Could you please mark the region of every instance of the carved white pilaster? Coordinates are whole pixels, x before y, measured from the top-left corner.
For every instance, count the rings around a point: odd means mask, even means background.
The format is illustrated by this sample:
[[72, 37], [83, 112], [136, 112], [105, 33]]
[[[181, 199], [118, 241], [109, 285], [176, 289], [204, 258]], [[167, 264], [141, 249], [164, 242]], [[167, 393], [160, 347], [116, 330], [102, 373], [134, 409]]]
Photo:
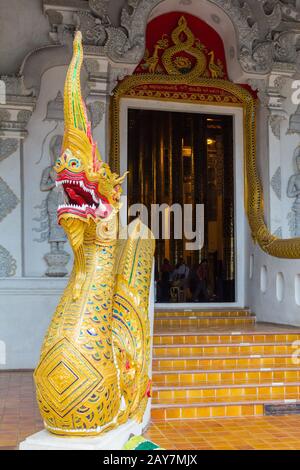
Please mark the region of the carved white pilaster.
[[119, 81], [123, 80], [126, 76], [128, 76], [132, 75], [136, 67], [135, 65], [129, 64], [122, 64], [118, 63], [118, 64], [112, 62], [110, 63], [109, 76], [108, 91], [109, 95], [112, 95], [114, 89], [117, 85]]
[[103, 54], [103, 50], [101, 47], [93, 46], [84, 46], [84, 62], [86, 70], [88, 73], [88, 78], [89, 96], [97, 98], [101, 97], [104, 98], [108, 95], [109, 71], [109, 62], [107, 57]]
[[66, 33], [74, 31], [74, 30], [78, 24], [77, 15], [78, 11], [89, 12], [89, 7], [87, 2], [82, 0], [72, 0], [67, 2], [63, 0], [44, 0], [43, 4], [43, 8], [44, 14], [48, 17], [51, 28], [49, 34], [50, 39], [55, 43], [62, 43], [66, 42]]
[[2, 76], [1, 79], [5, 82], [6, 88], [6, 98], [4, 103], [0, 104], [0, 138], [10, 138], [23, 139], [27, 136], [27, 132], [26, 128], [36, 104], [36, 99], [33, 95], [32, 91], [25, 88], [23, 81], [23, 77], [14, 77]]
[[[0, 79], [5, 82], [5, 98], [0, 105], [0, 161], [1, 167], [0, 190], [1, 199], [0, 210], [0, 220], [1, 224], [0, 235], [0, 249], [2, 257], [0, 264], [0, 277], [22, 276], [23, 272], [23, 256], [22, 251], [24, 235], [23, 231], [24, 229], [23, 220], [24, 215], [23, 204], [24, 200], [23, 187], [23, 179], [24, 165], [22, 149], [22, 143], [28, 133], [26, 128], [35, 106], [36, 99], [32, 90], [29, 90], [24, 86], [23, 77], [17, 76], [2, 76]], [[18, 209], [20, 211], [13, 224], [9, 221], [9, 215]], [[12, 166], [14, 169], [13, 174], [11, 171], [9, 158], [13, 158]], [[17, 207], [21, 205], [21, 210]]]
[[280, 140], [281, 132], [281, 125], [282, 121], [286, 120], [288, 116], [285, 110], [285, 102], [286, 98], [283, 94], [283, 89], [286, 82], [290, 75], [289, 71], [279, 73], [276, 71], [269, 75], [268, 82], [266, 89], [266, 93], [268, 98], [269, 122], [270, 128], [272, 132], [276, 139]]
[[266, 94], [268, 99], [269, 121], [268, 146], [269, 152], [269, 182], [270, 186], [269, 190], [270, 198], [270, 228], [272, 233], [276, 234], [283, 223], [282, 216], [282, 168], [285, 156], [282, 151], [282, 126], [284, 121], [288, 119], [288, 115], [285, 108], [286, 100], [286, 96], [284, 96], [284, 87], [290, 76], [290, 70], [284, 72], [276, 70], [268, 76], [266, 90]]

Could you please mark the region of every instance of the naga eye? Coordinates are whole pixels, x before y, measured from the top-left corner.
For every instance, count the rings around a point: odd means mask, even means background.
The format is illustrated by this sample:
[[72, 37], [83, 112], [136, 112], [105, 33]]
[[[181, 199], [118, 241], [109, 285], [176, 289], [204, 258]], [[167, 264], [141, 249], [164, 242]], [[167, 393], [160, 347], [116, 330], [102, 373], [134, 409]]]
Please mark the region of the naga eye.
[[62, 162], [59, 160], [58, 159], [55, 163], [54, 168], [57, 168], [55, 169], [59, 170], [60, 166], [61, 168]]
[[69, 168], [71, 168], [75, 169], [79, 168], [81, 164], [79, 159], [74, 158], [70, 160], [68, 164]]

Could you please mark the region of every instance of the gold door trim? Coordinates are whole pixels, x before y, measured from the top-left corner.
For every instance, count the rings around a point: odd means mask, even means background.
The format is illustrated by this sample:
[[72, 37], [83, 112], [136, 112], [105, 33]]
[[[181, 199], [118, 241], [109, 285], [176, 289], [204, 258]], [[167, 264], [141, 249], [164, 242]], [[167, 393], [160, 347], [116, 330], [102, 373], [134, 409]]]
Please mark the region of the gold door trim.
[[[244, 123], [244, 147], [245, 203], [246, 210], [253, 240], [268, 254], [276, 257], [293, 259], [300, 258], [300, 238], [288, 239], [281, 239], [271, 234], [264, 220], [264, 204], [263, 191], [257, 168], [256, 159], [256, 101], [249, 91], [241, 86], [226, 80], [202, 77], [196, 78], [194, 73], [180, 75], [136, 74], [125, 78], [115, 89], [111, 102], [111, 141], [110, 164], [114, 171], [119, 173], [120, 167], [120, 103], [122, 98], [146, 99], [210, 105], [239, 107], [243, 109]], [[180, 86], [187, 86], [191, 91], [195, 86], [195, 93], [191, 95], [185, 93], [181, 90], [174, 92], [175, 85]], [[205, 89], [208, 93], [198, 93], [201, 88]], [[216, 90], [222, 91], [220, 95], [216, 95]]]

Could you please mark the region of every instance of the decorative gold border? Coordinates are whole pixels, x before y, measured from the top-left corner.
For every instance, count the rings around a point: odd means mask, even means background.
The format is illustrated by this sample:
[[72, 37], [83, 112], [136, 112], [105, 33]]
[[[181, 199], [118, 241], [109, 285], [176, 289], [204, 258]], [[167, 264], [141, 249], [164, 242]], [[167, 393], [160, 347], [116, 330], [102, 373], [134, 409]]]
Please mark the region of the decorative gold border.
[[[150, 84], [161, 85], [184, 85], [219, 89], [228, 93], [237, 98], [238, 103], [230, 103], [206, 101], [201, 101], [202, 104], [242, 107], [244, 116], [245, 157], [244, 161], [245, 181], [245, 205], [253, 240], [268, 254], [276, 257], [293, 259], [300, 258], [300, 238], [288, 239], [280, 239], [271, 234], [264, 220], [264, 214], [263, 191], [256, 164], [256, 101], [248, 90], [238, 85], [226, 80], [201, 77], [197, 78], [192, 74], [171, 76], [154, 74], [138, 74], [126, 77], [116, 88], [111, 103], [111, 141], [110, 164], [113, 170], [119, 173], [120, 168], [120, 102], [122, 98], [133, 98], [132, 92], [136, 87]], [[148, 99], [169, 101], [173, 99], [155, 96]], [[195, 103], [201, 103], [191, 99], [181, 99], [182, 102]], [[134, 99], [147, 99], [145, 96], [134, 94]]]

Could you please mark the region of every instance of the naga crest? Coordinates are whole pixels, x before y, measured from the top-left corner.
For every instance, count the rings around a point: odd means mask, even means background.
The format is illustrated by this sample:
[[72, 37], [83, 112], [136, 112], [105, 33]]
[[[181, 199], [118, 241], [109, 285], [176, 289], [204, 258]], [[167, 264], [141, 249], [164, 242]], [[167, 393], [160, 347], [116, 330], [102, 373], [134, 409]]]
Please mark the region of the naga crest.
[[58, 217], [60, 224], [62, 219], [67, 217], [78, 218], [84, 221], [108, 218], [112, 214], [119, 210], [121, 191], [121, 185], [126, 175], [120, 177], [116, 174], [111, 172], [110, 167], [102, 161], [96, 142], [94, 142], [91, 131], [91, 124], [88, 119], [86, 108], [81, 92], [80, 76], [83, 60], [82, 34], [78, 31], [75, 36], [73, 47], [73, 56], [68, 70], [64, 92], [64, 116], [65, 124], [64, 137], [61, 155], [57, 160], [54, 167], [57, 174], [56, 184], [63, 186], [65, 197], [65, 204], [58, 208]]

